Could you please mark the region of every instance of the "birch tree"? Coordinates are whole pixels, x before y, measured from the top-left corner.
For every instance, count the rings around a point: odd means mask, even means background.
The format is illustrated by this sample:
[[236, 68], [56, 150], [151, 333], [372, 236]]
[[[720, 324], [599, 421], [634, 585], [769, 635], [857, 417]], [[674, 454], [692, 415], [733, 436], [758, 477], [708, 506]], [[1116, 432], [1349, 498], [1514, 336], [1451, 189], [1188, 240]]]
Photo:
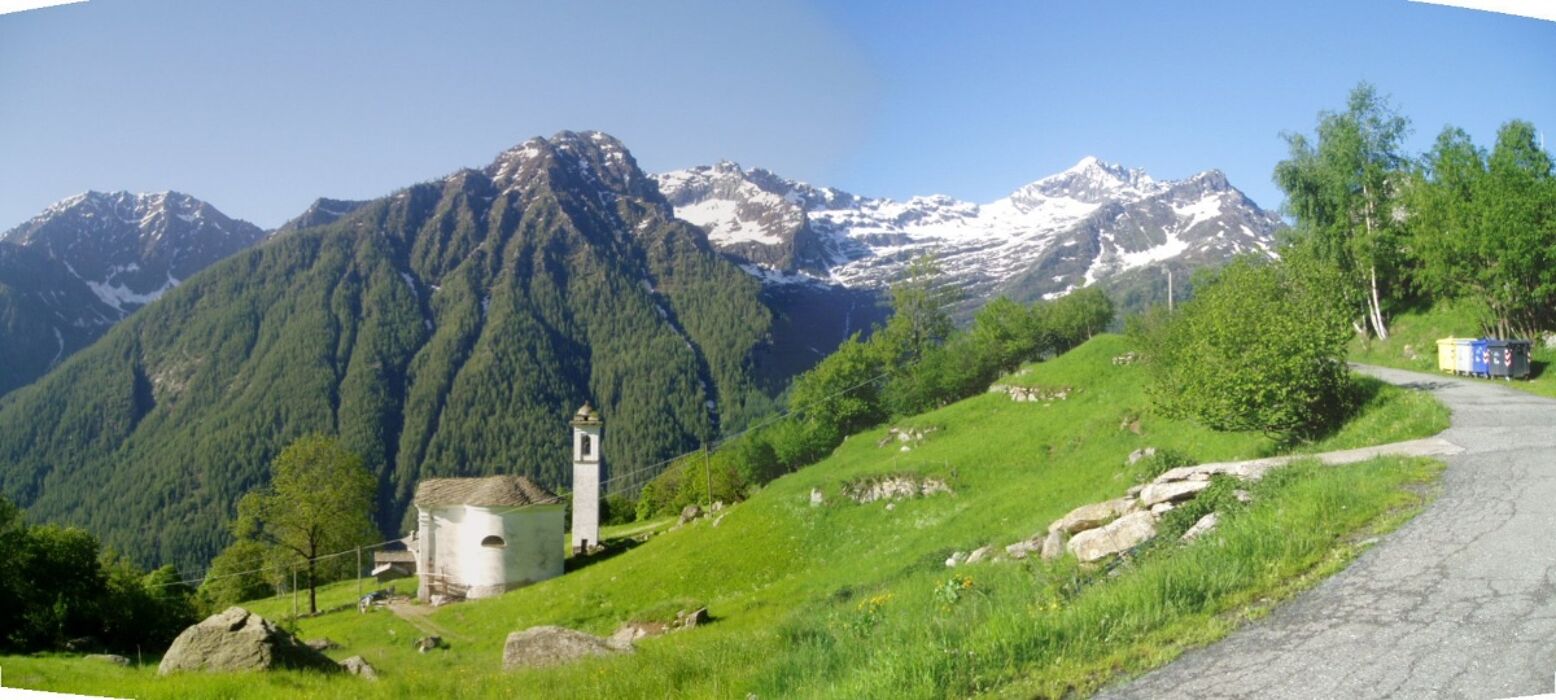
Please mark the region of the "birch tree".
[[1274, 180], [1287, 196], [1284, 212], [1296, 220], [1291, 244], [1308, 247], [1314, 258], [1336, 267], [1345, 282], [1342, 299], [1352, 309], [1354, 329], [1387, 339], [1387, 304], [1400, 291], [1397, 275], [1403, 215], [1401, 201], [1408, 160], [1403, 154], [1401, 143], [1410, 125], [1370, 84], [1362, 83], [1352, 90], [1345, 111], [1321, 113], [1314, 137], [1291, 133], [1285, 134], [1290, 156], [1275, 167]]

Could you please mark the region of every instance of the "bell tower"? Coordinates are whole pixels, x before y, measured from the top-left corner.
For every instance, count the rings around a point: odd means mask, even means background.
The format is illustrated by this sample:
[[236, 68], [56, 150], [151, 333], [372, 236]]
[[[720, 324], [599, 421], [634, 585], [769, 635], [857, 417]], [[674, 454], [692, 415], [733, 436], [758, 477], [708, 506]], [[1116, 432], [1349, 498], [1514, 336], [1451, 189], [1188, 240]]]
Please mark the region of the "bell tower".
[[601, 497], [600, 489], [602, 470], [602, 446], [603, 424], [598, 413], [586, 402], [572, 418], [573, 444], [572, 519], [571, 527], [573, 553], [584, 554], [599, 546], [599, 520]]

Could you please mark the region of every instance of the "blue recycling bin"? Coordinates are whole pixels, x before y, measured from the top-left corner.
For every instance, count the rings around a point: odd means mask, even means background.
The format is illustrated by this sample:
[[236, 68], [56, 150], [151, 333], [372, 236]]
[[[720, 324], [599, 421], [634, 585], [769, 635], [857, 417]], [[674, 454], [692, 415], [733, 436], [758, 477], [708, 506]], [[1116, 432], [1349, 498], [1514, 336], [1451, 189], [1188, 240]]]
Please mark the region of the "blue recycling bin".
[[1484, 355], [1487, 362], [1488, 376], [1495, 378], [1527, 378], [1530, 372], [1529, 353], [1532, 345], [1531, 341], [1511, 339], [1487, 339]]
[[1470, 374], [1474, 376], [1489, 376], [1489, 369], [1488, 365], [1489, 357], [1489, 353], [1487, 347], [1487, 339], [1482, 338], [1471, 341], [1471, 363]]

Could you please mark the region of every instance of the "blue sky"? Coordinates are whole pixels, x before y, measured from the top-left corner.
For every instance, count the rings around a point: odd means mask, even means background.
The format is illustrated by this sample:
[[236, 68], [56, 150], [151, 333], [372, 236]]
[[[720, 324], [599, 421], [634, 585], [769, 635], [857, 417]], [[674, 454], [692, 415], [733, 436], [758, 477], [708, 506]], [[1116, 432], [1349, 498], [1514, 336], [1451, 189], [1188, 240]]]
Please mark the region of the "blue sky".
[[1392, 0], [1331, 2], [737, 2], [372, 2], [95, 0], [0, 17], [0, 231], [57, 200], [83, 190], [184, 191], [264, 226], [277, 226], [317, 197], [368, 198], [463, 167], [484, 164], [506, 146], [563, 129], [602, 129], [624, 139], [645, 169], [662, 170], [728, 159], [864, 194], [900, 197], [936, 192], [986, 202], [1090, 154], [1170, 179], [1217, 167], [1263, 206], [1280, 204], [1269, 173], [1284, 153], [1282, 130], [1310, 130], [1320, 109], [1338, 108], [1358, 80], [1372, 81], [1414, 121], [1413, 148], [1423, 149], [1446, 123], [1462, 126], [1484, 145], [1507, 118], [1527, 118], [1556, 138], [1556, 23]]

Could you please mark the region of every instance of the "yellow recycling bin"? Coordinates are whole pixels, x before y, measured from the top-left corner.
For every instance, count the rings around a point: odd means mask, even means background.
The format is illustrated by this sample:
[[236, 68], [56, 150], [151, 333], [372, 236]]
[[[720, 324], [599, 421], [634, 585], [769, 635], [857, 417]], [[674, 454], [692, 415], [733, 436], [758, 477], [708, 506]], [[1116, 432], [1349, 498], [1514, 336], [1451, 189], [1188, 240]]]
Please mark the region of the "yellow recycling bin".
[[1452, 374], [1457, 372], [1457, 355], [1460, 339], [1451, 337], [1437, 340], [1438, 354], [1438, 370]]

